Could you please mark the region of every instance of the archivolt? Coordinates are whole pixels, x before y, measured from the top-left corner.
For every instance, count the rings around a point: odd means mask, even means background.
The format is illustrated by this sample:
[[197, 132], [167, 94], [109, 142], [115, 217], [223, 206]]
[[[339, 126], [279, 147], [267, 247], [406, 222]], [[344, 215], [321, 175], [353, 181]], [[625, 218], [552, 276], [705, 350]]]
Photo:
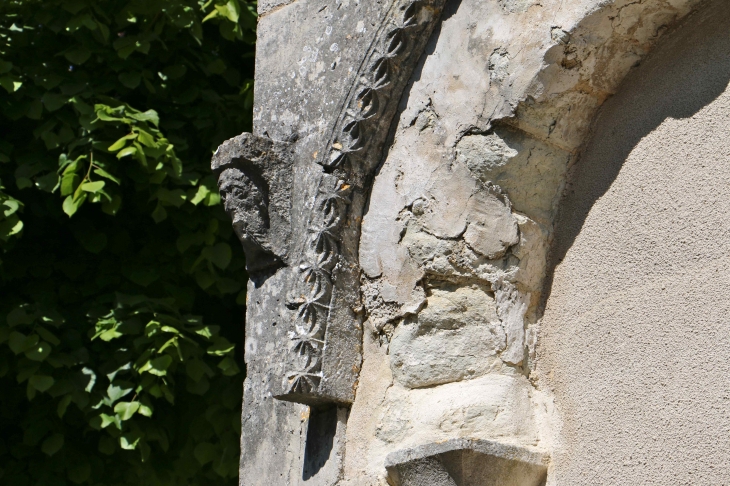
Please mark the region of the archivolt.
[[652, 49], [660, 38], [699, 7], [704, 0], [614, 0], [589, 13], [568, 32], [557, 26], [552, 28], [552, 38], [555, 43], [544, 55], [543, 67], [533, 79], [511, 116], [503, 120], [531, 135], [569, 152], [576, 152], [583, 143], [595, 113], [607, 98], [614, 94], [625, 77]]

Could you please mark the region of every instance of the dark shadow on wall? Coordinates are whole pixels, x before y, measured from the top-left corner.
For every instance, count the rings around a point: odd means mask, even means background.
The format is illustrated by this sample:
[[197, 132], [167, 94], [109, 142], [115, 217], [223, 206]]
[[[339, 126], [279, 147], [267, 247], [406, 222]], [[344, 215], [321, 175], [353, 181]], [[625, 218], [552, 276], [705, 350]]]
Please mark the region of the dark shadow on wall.
[[[594, 119], [592, 132], [580, 157], [570, 171], [555, 223], [554, 239], [551, 247], [542, 305], [543, 310], [550, 296], [555, 269], [559, 266], [574, 243], [596, 201], [604, 195], [616, 179], [626, 159], [641, 140], [669, 118], [678, 119], [691, 117], [716, 99], [727, 89], [730, 78], [730, 3], [725, 0], [715, 0], [703, 5], [700, 11], [691, 15], [665, 37], [643, 63], [628, 75], [615, 96], [607, 101]], [[608, 126], [603, 120], [616, 121]], [[601, 153], [611, 153], [610, 159]]]
[[307, 432], [302, 479], [305, 481], [314, 478], [330, 459], [333, 450], [334, 442], [337, 431], [338, 420], [336, 407], [331, 407], [322, 409], [311, 408]]

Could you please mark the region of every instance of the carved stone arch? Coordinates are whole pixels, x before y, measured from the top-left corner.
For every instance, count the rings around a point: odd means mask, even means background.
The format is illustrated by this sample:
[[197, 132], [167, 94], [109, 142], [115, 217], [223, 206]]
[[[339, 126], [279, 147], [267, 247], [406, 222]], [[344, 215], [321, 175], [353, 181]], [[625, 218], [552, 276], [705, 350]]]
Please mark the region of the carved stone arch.
[[708, 2], [704, 0], [646, 0], [638, 1], [614, 0], [586, 9], [586, 14], [572, 25], [553, 26], [550, 32], [554, 44], [544, 52], [541, 69], [530, 79], [515, 108], [510, 107], [509, 112], [494, 117], [494, 121], [503, 120], [531, 135], [570, 152], [578, 151], [586, 140], [590, 125], [598, 109], [609, 98], [615, 94], [630, 71], [639, 65], [663, 37], [687, 17]]
[[[551, 397], [531, 381], [549, 241], [568, 167], [576, 160], [596, 111], [663, 35], [700, 6], [700, 0], [492, 0], [300, 0], [259, 2], [260, 13], [254, 135], [233, 140], [213, 161], [221, 177], [221, 190], [234, 215], [253, 205], [258, 213], [237, 226], [247, 250], [271, 258], [249, 288], [241, 484], [380, 484], [410, 476], [410, 484], [423, 484], [412, 458], [448, 483], [485, 484], [511, 477], [529, 485], [544, 482], [552, 446]], [[254, 185], [278, 190], [278, 215], [259, 233], [245, 234], [266, 218], [259, 197], [239, 201], [227, 189]], [[500, 464], [500, 475], [463, 482], [486, 464]], [[268, 167], [267, 184], [237, 180], [263, 168]]]

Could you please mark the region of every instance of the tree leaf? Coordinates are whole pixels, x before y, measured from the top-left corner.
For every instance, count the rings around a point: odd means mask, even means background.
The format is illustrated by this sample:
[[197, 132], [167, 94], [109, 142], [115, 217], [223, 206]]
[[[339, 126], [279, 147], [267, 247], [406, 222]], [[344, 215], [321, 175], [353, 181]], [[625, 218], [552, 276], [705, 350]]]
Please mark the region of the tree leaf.
[[34, 375], [29, 378], [29, 384], [35, 389], [41, 392], [47, 391], [55, 382], [54, 378], [50, 376], [44, 375]]
[[114, 176], [105, 170], [101, 168], [96, 168], [93, 172], [98, 175], [102, 177], [106, 178], [114, 182], [119, 185], [120, 183], [121, 185], [121, 180], [118, 178]]
[[113, 403], [127, 395], [133, 391], [133, 387], [127, 387], [124, 385], [117, 386], [119, 385], [110, 384], [107, 389], [107, 395], [112, 403]]
[[19, 90], [22, 86], [22, 82], [16, 78], [9, 75], [0, 76], [0, 85], [10, 94], [12, 94]]
[[162, 202], [175, 207], [179, 207], [183, 205], [186, 200], [186, 196], [185, 192], [181, 189], [170, 190], [165, 188], [160, 188], [157, 192], [156, 197]]
[[2, 204], [0, 208], [4, 217], [7, 218], [17, 212], [20, 207], [20, 203], [16, 200], [12, 199], [7, 199]]
[[191, 359], [186, 364], [186, 372], [191, 379], [195, 382], [199, 382], [204, 376], [213, 377], [214, 373], [211, 369], [206, 363], [201, 360], [197, 359]]
[[191, 203], [197, 206], [201, 202], [207, 197], [210, 191], [205, 185], [199, 185], [194, 195], [190, 200]]
[[159, 125], [159, 117], [158, 113], [154, 110], [148, 110], [144, 112], [140, 112], [132, 113], [129, 116], [135, 120], [145, 122], [149, 122], [158, 127]]
[[210, 247], [203, 248], [202, 256], [212, 263], [223, 271], [230, 264], [232, 257], [232, 252], [231, 247], [226, 243], [222, 242]]
[[63, 175], [61, 179], [61, 196], [67, 196], [73, 194], [77, 186], [81, 179], [79, 175], [73, 172], [68, 173]]
[[58, 94], [47, 92], [40, 98], [43, 104], [49, 112], [53, 112], [59, 109], [68, 102], [68, 97]]
[[129, 155], [133, 155], [137, 153], [137, 148], [133, 146], [131, 146], [125, 148], [119, 152], [118, 152], [116, 156], [119, 160], [120, 159]]
[[41, 362], [45, 360], [51, 352], [52, 348], [50, 344], [44, 341], [40, 341], [39, 343], [33, 346], [25, 351], [25, 356], [29, 359]]
[[77, 15], [67, 22], [66, 26], [66, 30], [70, 32], [74, 32], [80, 28], [85, 26], [91, 30], [95, 30], [97, 27], [96, 23], [94, 22], [89, 14], [84, 14], [82, 15]]
[[185, 75], [187, 71], [187, 67], [183, 64], [176, 64], [178, 65], [167, 66], [162, 69], [162, 73], [170, 79], [172, 80], [180, 78]]
[[27, 310], [28, 306], [26, 304], [15, 308], [7, 314], [6, 319], [7, 324], [11, 327], [14, 327], [20, 325], [25, 325], [29, 324], [33, 322], [34, 318], [33, 314], [28, 313]]
[[203, 442], [196, 445], [194, 451], [194, 455], [197, 461], [203, 466], [212, 461], [218, 455], [216, 449], [214, 445], [208, 442]]
[[90, 50], [83, 46], [78, 46], [64, 52], [63, 54], [66, 59], [73, 64], [78, 65], [82, 65], [90, 58], [92, 54]]
[[205, 326], [201, 328], [196, 330], [195, 329], [195, 333], [206, 338], [206, 339], [210, 339], [214, 336], [218, 334], [219, 330], [219, 326]]
[[74, 230], [72, 233], [75, 238], [81, 245], [84, 249], [92, 253], [97, 254], [101, 252], [106, 246], [108, 242], [108, 239], [105, 233], [96, 230], [94, 227], [84, 226]]
[[96, 181], [94, 182], [88, 182], [81, 185], [81, 189], [84, 191], [92, 193], [96, 193], [100, 191], [105, 186], [105, 182], [103, 181]]
[[121, 420], [117, 415], [108, 415], [103, 413], [99, 415], [101, 422], [100, 427], [103, 429], [111, 425], [115, 425], [116, 428], [120, 430], [122, 429]]
[[206, 66], [207, 70], [214, 74], [223, 74], [227, 68], [225, 64], [221, 59], [217, 59]]
[[67, 196], [63, 203], [62, 208], [65, 213], [70, 217], [74, 215], [87, 198], [85, 192], [81, 197], [75, 199], [73, 195]]
[[57, 407], [57, 414], [59, 418], [63, 418], [69, 405], [70, 404], [72, 399], [72, 395], [65, 395], [59, 403]]
[[132, 433], [123, 434], [120, 438], [120, 445], [122, 449], [129, 450], [134, 450], [137, 446], [140, 441], [141, 437], [139, 435]]
[[56, 433], [47, 438], [43, 443], [41, 447], [42, 452], [48, 456], [52, 456], [58, 452], [62, 447], [64, 443], [64, 437], [61, 433]]
[[167, 370], [172, 363], [174, 359], [169, 355], [164, 355], [153, 359], [149, 361], [149, 367], [146, 371], [154, 375], [159, 376], [164, 376], [167, 374]]
[[140, 407], [139, 408], [138, 413], [146, 417], [152, 417], [153, 415], [153, 408], [150, 406], [140, 403]]
[[138, 138], [139, 142], [148, 147], [153, 148], [157, 148], [158, 144], [154, 140], [153, 136], [147, 132], [141, 129], [138, 129]]
[[153, 219], [156, 223], [159, 223], [163, 221], [167, 218], [167, 212], [160, 202], [159, 204], [159, 201], [151, 215]]
[[121, 206], [122, 200], [120, 196], [116, 194], [112, 196], [110, 201], [105, 201], [102, 205], [102, 210], [107, 214], [111, 215], [115, 215], [119, 210]]
[[204, 17], [202, 21], [205, 22], [209, 20], [217, 18], [220, 14], [221, 13], [216, 10], [214, 10]]
[[143, 287], [147, 287], [148, 286], [160, 278], [160, 274], [158, 269], [150, 266], [132, 265], [122, 269], [122, 274], [134, 283]]
[[240, 372], [238, 365], [235, 361], [231, 356], [227, 356], [218, 364], [218, 368], [220, 368], [225, 376], [234, 376]]
[[76, 484], [81, 484], [87, 481], [91, 474], [91, 465], [87, 462], [83, 462], [69, 467], [67, 475], [69, 479]]
[[97, 21], [97, 25], [100, 32], [105, 42], [109, 40], [110, 33], [109, 29], [106, 25], [102, 23]]
[[94, 371], [90, 368], [84, 367], [81, 371], [82, 376], [87, 376], [86, 383], [84, 387], [84, 391], [88, 393], [92, 391], [94, 386], [96, 382], [96, 375]]
[[138, 134], [129, 134], [122, 137], [115, 142], [111, 146], [107, 147], [110, 152], [114, 152], [119, 150], [123, 148], [128, 140], [132, 140], [136, 138]]
[[235, 347], [233, 344], [222, 338], [219, 342], [207, 348], [207, 353], [218, 356], [224, 356], [229, 353], [232, 352]]
[[130, 419], [140, 408], [140, 403], [136, 401], [132, 402], [121, 402], [117, 403], [114, 407], [114, 411], [119, 417], [121, 421], [125, 421]]
[[134, 89], [138, 87], [140, 83], [142, 78], [140, 73], [136, 72], [129, 73], [123, 73], [118, 76], [120, 83], [124, 86], [130, 89]]
[[38, 344], [39, 336], [35, 334], [28, 336], [25, 335], [16, 331], [9, 334], [8, 344], [10, 348], [16, 355], [24, 352], [29, 349]]
[[43, 339], [55, 346], [60, 346], [61, 342], [55, 335], [43, 327], [39, 326], [34, 329], [40, 336]]

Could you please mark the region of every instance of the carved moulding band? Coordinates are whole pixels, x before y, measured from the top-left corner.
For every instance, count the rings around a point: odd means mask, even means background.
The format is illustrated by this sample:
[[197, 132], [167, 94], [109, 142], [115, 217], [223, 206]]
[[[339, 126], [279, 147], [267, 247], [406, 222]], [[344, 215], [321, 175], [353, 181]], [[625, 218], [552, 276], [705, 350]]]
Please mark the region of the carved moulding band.
[[440, 16], [445, 0], [402, 0], [394, 2], [380, 25], [377, 33], [363, 60], [354, 84], [349, 91], [332, 131], [328, 144], [318, 161], [328, 172], [342, 167], [348, 172], [359, 172], [370, 173], [380, 161], [383, 148], [398, 102], [431, 33]]
[[[339, 364], [338, 353], [328, 351], [342, 342], [335, 343], [329, 323], [336, 312], [344, 307], [359, 307], [358, 275], [357, 248], [346, 256], [342, 246], [342, 234], [349, 222], [360, 221], [363, 206], [351, 204], [354, 196], [367, 197], [374, 171], [381, 159], [386, 139], [404, 89], [440, 16], [445, 0], [395, 0], [379, 27], [343, 103], [326, 146], [317, 161], [325, 171], [320, 180], [317, 199], [309, 221], [309, 238], [301, 250], [298, 262], [300, 277], [288, 304], [296, 310], [293, 329], [290, 333], [292, 357], [290, 370], [284, 378], [286, 392], [276, 398], [316, 404], [321, 398], [349, 402], [353, 401], [357, 375], [350, 374], [348, 386], [344, 387], [339, 383], [331, 385], [334, 374], [341, 374], [343, 370], [327, 365], [328, 359]], [[338, 294], [348, 294], [349, 299], [338, 299]], [[348, 325], [340, 321], [337, 326]]]

